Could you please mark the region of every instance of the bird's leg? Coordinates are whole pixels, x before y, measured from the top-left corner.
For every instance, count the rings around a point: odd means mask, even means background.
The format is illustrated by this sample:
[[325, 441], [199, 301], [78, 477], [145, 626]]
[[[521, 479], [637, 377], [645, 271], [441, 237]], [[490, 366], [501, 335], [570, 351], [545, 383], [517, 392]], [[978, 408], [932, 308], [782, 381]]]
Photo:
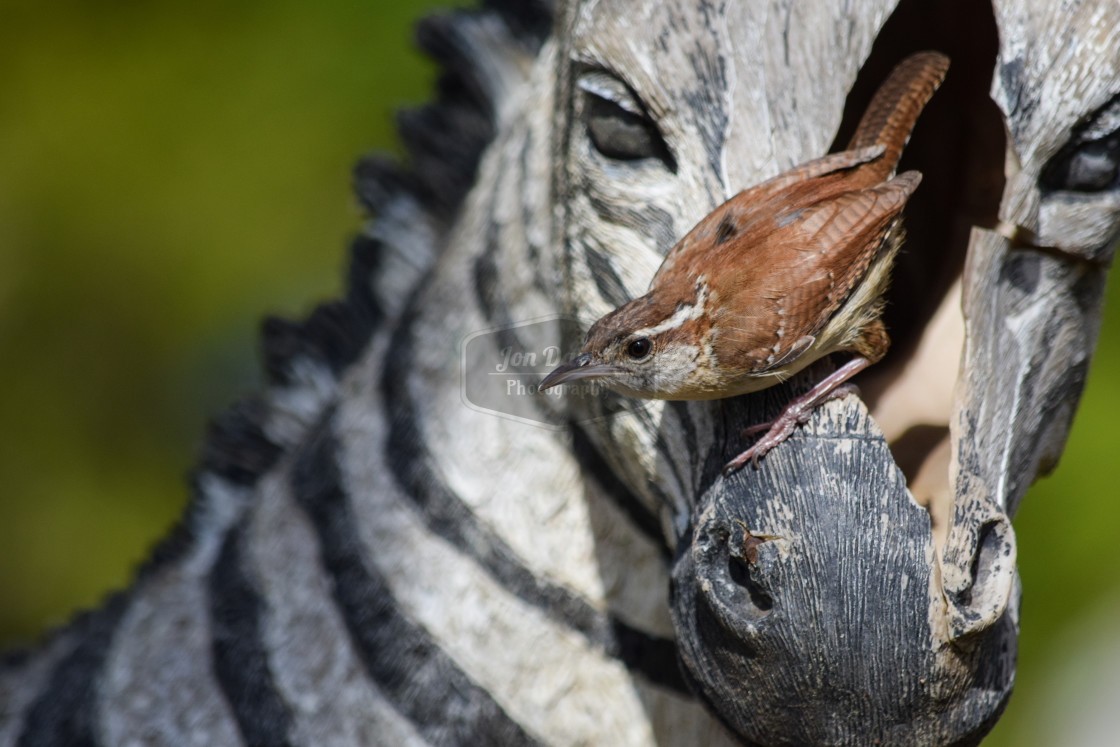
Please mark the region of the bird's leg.
[[745, 429], [744, 433], [750, 435], [766, 429], [767, 433], [758, 441], [725, 465], [722, 474], [727, 475], [743, 466], [749, 460], [757, 469], [759, 459], [790, 436], [797, 425], [806, 422], [815, 408], [829, 400], [846, 395], [855, 389], [854, 385], [844, 383], [854, 375], [871, 365], [871, 361], [861, 356], [856, 356], [822, 380], [807, 392], [791, 400], [775, 420]]
[[[859, 393], [859, 387], [851, 382], [845, 382], [829, 392], [814, 405], [819, 406], [832, 400]], [[748, 438], [770, 429], [777, 419], [754, 424], [741, 430], [741, 435]], [[797, 424], [803, 424], [807, 422], [813, 408], [808, 408], [802, 412]]]

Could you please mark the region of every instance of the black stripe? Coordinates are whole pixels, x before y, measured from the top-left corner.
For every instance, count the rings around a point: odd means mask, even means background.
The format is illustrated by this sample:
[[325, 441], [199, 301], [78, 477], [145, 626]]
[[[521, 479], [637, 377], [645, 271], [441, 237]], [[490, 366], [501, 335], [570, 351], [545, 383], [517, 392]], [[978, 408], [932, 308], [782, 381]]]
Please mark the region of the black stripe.
[[[645, 407], [636, 407], [629, 410], [630, 414], [638, 421], [643, 429], [647, 432], [656, 434], [654, 445], [655, 452], [661, 455], [661, 461], [670, 471], [674, 479], [682, 488], [691, 489], [693, 495], [701, 495], [693, 487], [686, 474], [682, 474], [678, 461], [674, 456], [677, 450], [670, 448], [663, 431], [664, 423], [654, 417], [653, 408]], [[647, 482], [646, 488], [653, 496], [658, 505], [672, 507], [675, 502], [656, 481]], [[668, 401], [664, 403], [667, 409], [675, 405], [687, 403]], [[689, 443], [695, 443], [695, 432], [692, 430], [692, 439]]]
[[599, 295], [612, 306], [620, 306], [631, 300], [630, 295], [618, 274], [603, 252], [591, 246], [590, 242], [584, 241], [583, 246], [585, 261], [590, 271]]
[[[509, 314], [510, 304], [504, 296], [501, 280], [502, 272], [498, 259], [501, 248], [499, 230], [505, 221], [499, 219], [496, 212], [499, 207], [496, 197], [492, 194], [487, 208], [486, 223], [486, 231], [482, 252], [476, 257], [473, 268], [473, 275], [475, 295], [484, 318], [493, 325], [505, 328], [513, 325], [513, 320]], [[503, 152], [500, 168], [503, 172], [518, 168], [523, 164], [510, 163], [510, 157]], [[494, 188], [500, 189], [500, 184]]]
[[270, 440], [264, 433], [263, 424], [268, 419], [269, 407], [263, 399], [256, 397], [246, 397], [235, 403], [209, 423], [199, 471], [204, 472], [209, 471], [239, 486], [251, 485], [274, 465], [281, 452], [281, 447]]
[[[550, 616], [598, 642], [604, 641], [603, 617], [570, 590], [536, 576], [517, 559], [516, 555], [503, 540], [482, 524], [454, 493], [436, 477], [429, 465], [430, 456], [421, 444], [419, 433], [414, 421], [405, 382], [406, 371], [387, 370], [383, 383], [391, 424], [386, 450], [390, 468], [405, 494], [413, 501], [428, 529], [459, 549], [480, 564], [510, 592], [539, 608]], [[399, 338], [391, 346], [397, 353], [397, 360], [409, 359], [398, 346]]]
[[243, 530], [238, 526], [228, 533], [209, 577], [209, 597], [212, 641], [211, 648], [216, 678], [229, 703], [243, 739], [249, 745], [291, 745], [290, 737], [292, 720], [290, 711], [277, 692], [262, 641], [263, 602], [257, 590], [245, 572], [242, 554]]
[[712, 51], [704, 46], [709, 34], [716, 39], [721, 22], [717, 17], [720, 13], [712, 3], [700, 3], [699, 8], [703, 16], [704, 33], [697, 31], [693, 34], [691, 48], [680, 50], [689, 62], [697, 81], [704, 81], [695, 88], [685, 88], [678, 93], [687, 105], [687, 111], [696, 114], [695, 122], [701, 143], [706, 154], [711, 175], [719, 178], [722, 173], [722, 152], [730, 119], [725, 105], [728, 89], [727, 60], [721, 53]]
[[658, 637], [632, 627], [613, 617], [611, 623], [615, 644], [611, 655], [623, 662], [632, 671], [640, 672], [648, 681], [684, 694], [692, 694], [683, 676], [676, 643], [672, 640]]
[[21, 747], [91, 747], [97, 744], [95, 689], [113, 640], [114, 634], [130, 600], [123, 592], [111, 596], [100, 610], [82, 615], [73, 622], [68, 633], [80, 640], [74, 649], [57, 663], [46, 686], [28, 710], [17, 745]]
[[[525, 230], [525, 257], [529, 265], [534, 268], [533, 279], [533, 286], [550, 298], [556, 289], [551, 262], [541, 261], [545, 246], [536, 239], [534, 232]], [[530, 127], [526, 131], [518, 157], [519, 183], [525, 185], [538, 178], [535, 173], [531, 174], [532, 155], [537, 144], [537, 131]], [[534, 225], [535, 217], [529, 200], [522, 198], [520, 202], [520, 212], [521, 226], [526, 227]]]
[[[583, 186], [591, 206], [603, 220], [635, 231], [652, 240], [659, 253], [664, 256], [678, 242], [673, 216], [666, 210], [651, 204], [638, 208], [631, 208], [597, 197], [592, 184], [587, 183]], [[596, 252], [601, 250], [597, 247]]]
[[[700, 438], [690, 411], [692, 407], [707, 406], [683, 401], [666, 401], [662, 416], [662, 425], [657, 427], [657, 435], [654, 448], [662, 455], [662, 461], [668, 465], [678, 485], [690, 487], [694, 496], [703, 495], [709, 485], [705, 481], [712, 481], [722, 474], [721, 469], [726, 462], [719, 449], [710, 449], [702, 455], [699, 450]], [[672, 446], [666, 441], [663, 427], [665, 418], [670, 414], [674, 416], [683, 436]], [[700, 483], [696, 481], [695, 465], [704, 465], [699, 471]], [[687, 451], [682, 460], [679, 450], [682, 445]], [[680, 467], [681, 461], [686, 465], [683, 474]], [[721, 413], [725, 412], [725, 408], [719, 408]]]
[[501, 274], [496, 258], [498, 247], [497, 224], [491, 215], [488, 224], [483, 251], [476, 258], [473, 264], [472, 276], [476, 300], [483, 317], [492, 324], [503, 327], [512, 325], [507, 311], [508, 306], [500, 294], [500, 281]]
[[[430, 466], [431, 457], [423, 446], [414, 417], [406, 382], [411, 368], [411, 340], [408, 329], [411, 318], [406, 317], [395, 333], [389, 348], [395, 352], [386, 365], [381, 388], [391, 424], [385, 453], [393, 474], [404, 494], [410, 498], [428, 529], [453, 545], [481, 566], [510, 593], [533, 605], [554, 620], [574, 629], [610, 656], [624, 660], [634, 671], [638, 671], [657, 684], [687, 693], [678, 676], [658, 678], [667, 671], [676, 672], [675, 642], [667, 641], [657, 646], [626, 640], [632, 632], [652, 641], [653, 637], [641, 634], [594, 608], [575, 592], [538, 576], [521, 564], [513, 550], [499, 537], [477, 519], [467, 506], [440, 480]], [[624, 659], [624, 655], [638, 650], [664, 657], [650, 662]]]
[[437, 744], [472, 744], [531, 745], [536, 743], [501, 707], [450, 659], [423, 628], [407, 618], [395, 605], [391, 591], [382, 577], [364, 563], [355, 521], [339, 480], [339, 470], [335, 457], [338, 446], [325, 421], [297, 455], [291, 477], [294, 496], [311, 520], [317, 532], [323, 565], [332, 577], [333, 594], [341, 610], [349, 632], [371, 677], [397, 710], [404, 714], [425, 739]]
[[554, 0], [484, 0], [482, 4], [486, 8], [498, 12], [517, 38], [535, 53], [551, 31], [555, 13]]

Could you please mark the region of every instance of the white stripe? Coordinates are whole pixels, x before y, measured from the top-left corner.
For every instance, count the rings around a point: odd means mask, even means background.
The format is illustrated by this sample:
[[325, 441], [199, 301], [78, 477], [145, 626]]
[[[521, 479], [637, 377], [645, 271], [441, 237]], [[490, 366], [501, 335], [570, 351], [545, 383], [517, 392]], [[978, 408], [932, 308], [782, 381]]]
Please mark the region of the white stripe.
[[296, 508], [284, 477], [267, 476], [260, 485], [256, 507], [249, 526], [246, 563], [257, 582], [263, 598], [262, 633], [276, 690], [291, 709], [296, 743], [312, 745], [380, 745], [405, 747], [426, 744], [413, 725], [384, 698], [367, 676], [331, 594], [331, 580], [320, 566], [317, 535], [303, 514]]
[[632, 336], [655, 336], [659, 334], [679, 327], [685, 323], [699, 318], [704, 314], [708, 297], [708, 286], [704, 277], [700, 276], [697, 281], [697, 295], [693, 304], [679, 306], [669, 318], [654, 326], [635, 331]]
[[127, 611], [114, 634], [96, 701], [101, 742], [116, 745], [159, 744], [201, 745], [240, 743], [240, 734], [211, 667], [212, 661], [207, 578], [228, 529], [241, 517], [249, 494], [210, 472], [201, 476], [193, 546], [180, 562], [162, 567], [135, 585]]
[[135, 587], [129, 609], [117, 629], [96, 696], [100, 743], [115, 745], [167, 744], [204, 746], [241, 744], [240, 733], [211, 668], [212, 657], [205, 574], [190, 574], [181, 566], [168, 566]]
[[[397, 494], [388, 467], [379, 456], [384, 446], [383, 415], [370, 407], [376, 394], [370, 390], [347, 397], [339, 415], [344, 490], [353, 502], [358, 532], [371, 563], [387, 581], [400, 610], [425, 628], [466, 674], [480, 684], [526, 731], [547, 742], [628, 745], [645, 745], [654, 742], [647, 715], [626, 667], [591, 647], [583, 637], [507, 591], [472, 560], [449, 543], [431, 534], [408, 502]], [[547, 490], [572, 490], [570, 485], [544, 485]], [[574, 502], [582, 501], [578, 494], [568, 496]]]

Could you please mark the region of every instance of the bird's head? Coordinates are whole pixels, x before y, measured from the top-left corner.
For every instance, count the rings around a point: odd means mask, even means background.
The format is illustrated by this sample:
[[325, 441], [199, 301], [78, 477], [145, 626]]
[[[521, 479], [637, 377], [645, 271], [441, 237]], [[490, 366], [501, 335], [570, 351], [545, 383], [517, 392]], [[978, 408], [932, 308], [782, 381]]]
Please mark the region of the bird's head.
[[592, 379], [621, 394], [648, 399], [706, 399], [713, 395], [704, 393], [712, 389], [713, 364], [710, 338], [711, 322], [706, 313], [707, 286], [697, 283], [695, 296], [688, 301], [667, 301], [664, 294], [653, 291], [616, 309], [595, 322], [588, 332], [579, 355], [554, 369], [539, 385], [542, 390], [564, 383]]

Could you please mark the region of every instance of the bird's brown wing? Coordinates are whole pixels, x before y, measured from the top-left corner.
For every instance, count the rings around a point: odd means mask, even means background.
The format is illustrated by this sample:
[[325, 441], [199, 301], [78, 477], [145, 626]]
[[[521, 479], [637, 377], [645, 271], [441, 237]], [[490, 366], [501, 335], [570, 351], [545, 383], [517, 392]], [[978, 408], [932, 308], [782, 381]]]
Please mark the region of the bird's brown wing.
[[871, 262], [880, 249], [885, 234], [922, 178], [918, 172], [907, 172], [885, 183], [871, 188], [843, 194], [804, 212], [804, 219], [797, 224], [800, 235], [792, 240], [805, 243], [802, 266], [805, 273], [802, 280], [790, 288], [790, 295], [807, 298], [807, 307], [814, 310], [815, 325], [809, 334], [813, 334], [821, 328], [863, 279]]
[[696, 266], [695, 257], [717, 255], [725, 252], [719, 248], [730, 239], [751, 233], [750, 229], [757, 228], [758, 219], [773, 216], [774, 211], [785, 205], [796, 204], [796, 197], [792, 203], [789, 193], [810, 192], [819, 198], [843, 189], [842, 176], [850, 170], [875, 161], [884, 152], [884, 145], [873, 145], [868, 147], [831, 154], [808, 161], [738, 193], [707, 215], [671, 248], [651, 282], [652, 288], [664, 274], [682, 270], [679, 266], [679, 258], [693, 256], [692, 265]]
[[845, 192], [806, 206], [771, 213], [772, 230], [752, 232], [765, 237], [758, 246], [744, 247], [735, 269], [734, 297], [722, 307], [743, 312], [718, 320], [722, 332], [716, 353], [724, 357], [733, 355], [752, 370], [762, 371], [790, 361], [805, 338], [814, 336], [838, 310], [864, 276], [893, 220], [897, 217], [921, 178], [917, 172], [907, 172], [885, 183], [867, 189]]

